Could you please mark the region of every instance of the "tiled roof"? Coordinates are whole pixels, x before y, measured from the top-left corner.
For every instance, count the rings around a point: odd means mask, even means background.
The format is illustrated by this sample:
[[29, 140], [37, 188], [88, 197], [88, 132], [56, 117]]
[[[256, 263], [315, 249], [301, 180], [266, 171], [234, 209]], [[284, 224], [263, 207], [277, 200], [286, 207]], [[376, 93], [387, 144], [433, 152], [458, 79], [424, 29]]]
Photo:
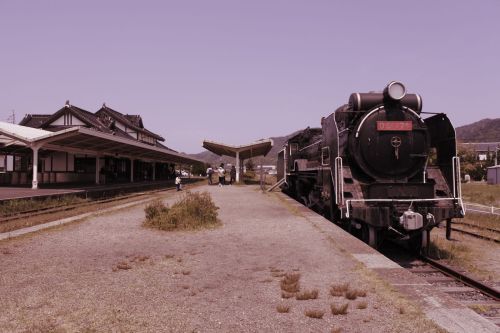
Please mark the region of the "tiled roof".
[[51, 116], [50, 114], [27, 114], [21, 121], [19, 124], [20, 125], [35, 128], [39, 128], [43, 122]]
[[99, 114], [105, 113], [126, 126], [143, 133], [151, 136], [157, 139], [157, 140], [164, 141], [164, 138], [159, 135], [152, 132], [142, 127], [142, 120], [140, 116], [136, 115], [124, 115], [117, 111], [110, 108], [104, 104], [101, 109], [96, 112], [96, 115], [101, 115]]
[[88, 125], [89, 127], [94, 129], [105, 133], [112, 134], [113, 132], [104, 124], [94, 114], [90, 112], [72, 105], [68, 104], [49, 117], [39, 126], [42, 128], [46, 128], [50, 130], [58, 128], [64, 129], [62, 128], [72, 127], [70, 126], [51, 125], [51, 123], [63, 115], [64, 113], [69, 112], [77, 118]]

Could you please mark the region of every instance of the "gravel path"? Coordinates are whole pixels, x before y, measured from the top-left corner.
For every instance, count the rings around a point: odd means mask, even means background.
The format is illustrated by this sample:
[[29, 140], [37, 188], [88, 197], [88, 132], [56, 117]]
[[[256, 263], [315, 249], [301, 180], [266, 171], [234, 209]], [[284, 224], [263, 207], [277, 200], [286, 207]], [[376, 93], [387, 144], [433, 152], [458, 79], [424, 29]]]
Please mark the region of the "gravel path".
[[[328, 238], [307, 220], [289, 208], [273, 194], [261, 194], [256, 187], [242, 186], [202, 186], [200, 190], [207, 190], [220, 208], [219, 216], [224, 225], [216, 229], [193, 232], [166, 232], [148, 229], [141, 226], [144, 216], [144, 205], [92, 218], [85, 221], [11, 240], [0, 242], [0, 332], [230, 332], [329, 332], [335, 327], [341, 327], [343, 332], [386, 332], [395, 331], [419, 332], [422, 328], [405, 320], [397, 307], [380, 305], [378, 296], [358, 275], [355, 261], [341, 253]], [[279, 283], [281, 272], [301, 272], [301, 290], [319, 289], [319, 298], [315, 300], [282, 299]], [[349, 301], [342, 297], [334, 298], [327, 293], [331, 284], [349, 282], [351, 286], [366, 289], [367, 297]], [[344, 316], [333, 316], [330, 311], [330, 303], [349, 303], [349, 313]], [[325, 310], [323, 320], [305, 317], [305, 310]], [[290, 305], [290, 312], [282, 314], [275, 309], [278, 304]], [[169, 194], [165, 201], [171, 203], [181, 194]], [[368, 309], [357, 309], [357, 304], [367, 302]]]

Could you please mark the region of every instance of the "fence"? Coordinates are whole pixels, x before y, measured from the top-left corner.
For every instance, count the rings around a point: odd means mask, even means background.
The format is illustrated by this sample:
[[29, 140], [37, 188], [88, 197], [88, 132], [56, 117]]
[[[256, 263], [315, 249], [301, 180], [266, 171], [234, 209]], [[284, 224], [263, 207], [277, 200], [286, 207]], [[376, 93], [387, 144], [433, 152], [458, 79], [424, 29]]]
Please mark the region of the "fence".
[[482, 213], [500, 216], [500, 208], [473, 203], [464, 203], [466, 211], [468, 211]]

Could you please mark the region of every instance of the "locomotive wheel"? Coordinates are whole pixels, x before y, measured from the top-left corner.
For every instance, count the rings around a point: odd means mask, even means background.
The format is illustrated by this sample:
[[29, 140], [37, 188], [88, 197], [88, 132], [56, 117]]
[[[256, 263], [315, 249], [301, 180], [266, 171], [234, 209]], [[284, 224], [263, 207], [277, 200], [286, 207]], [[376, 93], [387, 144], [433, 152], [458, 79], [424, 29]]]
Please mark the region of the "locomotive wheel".
[[424, 230], [413, 237], [408, 241], [408, 245], [411, 251], [415, 253], [421, 254], [425, 254], [427, 252], [430, 240], [430, 230]]
[[379, 239], [379, 231], [374, 227], [370, 225], [364, 224], [362, 230], [362, 237], [363, 241], [369, 245], [371, 247], [375, 249], [378, 247]]

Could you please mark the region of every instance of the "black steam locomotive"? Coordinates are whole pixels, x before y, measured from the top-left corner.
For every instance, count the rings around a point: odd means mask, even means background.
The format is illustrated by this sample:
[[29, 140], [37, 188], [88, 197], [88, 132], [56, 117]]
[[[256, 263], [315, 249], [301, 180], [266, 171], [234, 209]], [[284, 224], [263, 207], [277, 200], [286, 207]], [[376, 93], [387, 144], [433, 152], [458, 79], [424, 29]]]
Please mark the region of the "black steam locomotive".
[[427, 246], [430, 230], [444, 220], [449, 222], [452, 218], [463, 217], [464, 213], [461, 196], [459, 160], [456, 154], [455, 130], [445, 114], [434, 114], [426, 119], [422, 119], [422, 98], [417, 94], [407, 94], [405, 86], [399, 82], [393, 81], [380, 93], [353, 93], [349, 99], [349, 103], [340, 107], [328, 117], [321, 119], [321, 128], [307, 128], [288, 139], [278, 157], [278, 179], [283, 178], [282, 190], [357, 235], [375, 249], [386, 238], [401, 240], [416, 250]]

